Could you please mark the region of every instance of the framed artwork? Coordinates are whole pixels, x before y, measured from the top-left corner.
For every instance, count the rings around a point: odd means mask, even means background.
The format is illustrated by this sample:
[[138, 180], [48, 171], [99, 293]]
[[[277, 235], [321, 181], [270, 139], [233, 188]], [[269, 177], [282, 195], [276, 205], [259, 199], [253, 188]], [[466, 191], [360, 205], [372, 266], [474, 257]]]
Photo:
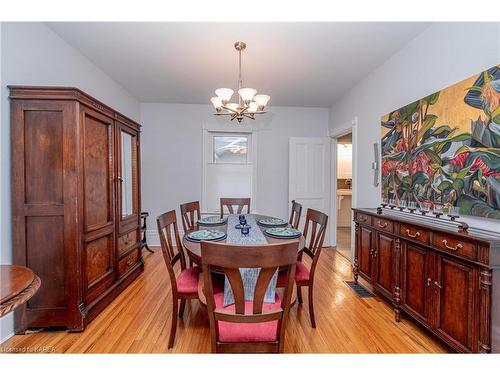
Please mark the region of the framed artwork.
[[432, 94], [383, 116], [381, 120], [382, 138], [381, 146], [382, 162], [382, 196], [391, 199], [413, 201], [432, 205], [441, 204], [447, 207], [458, 206], [461, 215], [470, 215], [496, 219], [500, 219], [500, 64], [451, 86]]

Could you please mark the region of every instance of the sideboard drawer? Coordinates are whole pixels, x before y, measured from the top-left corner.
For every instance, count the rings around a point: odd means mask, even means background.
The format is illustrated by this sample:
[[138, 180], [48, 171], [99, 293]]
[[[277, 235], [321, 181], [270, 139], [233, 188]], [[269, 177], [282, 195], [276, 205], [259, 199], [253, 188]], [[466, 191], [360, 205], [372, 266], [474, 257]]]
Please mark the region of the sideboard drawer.
[[137, 230], [134, 230], [118, 238], [118, 246], [119, 254], [123, 253], [126, 250], [131, 246], [137, 242]]
[[127, 273], [137, 262], [139, 257], [139, 253], [138, 249], [136, 249], [132, 251], [128, 255], [119, 260], [118, 270], [119, 276], [120, 277], [121, 277]]
[[357, 212], [359, 213], [356, 213], [356, 218], [354, 219], [360, 223], [368, 225], [371, 225], [371, 217], [372, 216], [361, 213]]
[[437, 248], [446, 252], [457, 255], [466, 257], [473, 260], [477, 260], [477, 248], [476, 244], [466, 241], [459, 238], [439, 233], [434, 233], [432, 241], [432, 245]]
[[391, 233], [393, 233], [394, 227], [393, 222], [385, 219], [374, 217], [372, 217], [372, 224], [376, 229]]
[[400, 235], [411, 240], [419, 242], [428, 245], [430, 239], [430, 235], [429, 231], [420, 227], [409, 225], [410, 224], [400, 223]]

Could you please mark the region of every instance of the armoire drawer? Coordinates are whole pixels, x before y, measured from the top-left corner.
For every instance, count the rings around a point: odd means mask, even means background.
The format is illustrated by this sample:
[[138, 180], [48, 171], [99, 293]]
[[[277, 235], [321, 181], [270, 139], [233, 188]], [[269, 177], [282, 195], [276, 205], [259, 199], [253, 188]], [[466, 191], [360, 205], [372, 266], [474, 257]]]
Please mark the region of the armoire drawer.
[[123, 253], [126, 250], [131, 246], [136, 243], [138, 239], [137, 234], [137, 230], [134, 230], [118, 238], [118, 248], [119, 254]]
[[452, 236], [444, 235], [440, 233], [434, 233], [432, 240], [432, 245], [435, 247], [448, 253], [466, 257], [473, 260], [477, 260], [477, 248], [476, 244]]
[[121, 277], [127, 273], [138, 261], [139, 257], [139, 249], [135, 249], [126, 256], [119, 260], [118, 271], [119, 277]]

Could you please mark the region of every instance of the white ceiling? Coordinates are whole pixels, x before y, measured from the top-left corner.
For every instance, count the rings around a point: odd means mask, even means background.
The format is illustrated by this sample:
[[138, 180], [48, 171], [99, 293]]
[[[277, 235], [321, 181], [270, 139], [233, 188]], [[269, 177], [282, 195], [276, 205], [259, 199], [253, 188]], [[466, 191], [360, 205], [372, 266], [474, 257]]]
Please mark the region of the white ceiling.
[[80, 22], [76, 23], [48, 23], [49, 27], [92, 61], [142, 102], [199, 103], [209, 104], [209, 99], [215, 89], [221, 87], [237, 88], [237, 54], [233, 47], [234, 41], [241, 40], [248, 44], [243, 59], [243, 84], [272, 96], [269, 105], [329, 107], [346, 91], [425, 29], [430, 23], [215, 23], [125, 23], [119, 22], [90, 23]]

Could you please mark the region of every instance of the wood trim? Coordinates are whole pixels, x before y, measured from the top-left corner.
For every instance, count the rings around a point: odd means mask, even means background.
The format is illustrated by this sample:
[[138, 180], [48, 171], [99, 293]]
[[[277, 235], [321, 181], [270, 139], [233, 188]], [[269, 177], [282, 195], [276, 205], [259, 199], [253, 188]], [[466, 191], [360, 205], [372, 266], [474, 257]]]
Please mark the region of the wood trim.
[[79, 89], [74, 87], [40, 86], [9, 85], [6, 87], [10, 90], [9, 99], [21, 99], [25, 100], [29, 99], [46, 100], [75, 100], [94, 109], [99, 112], [113, 119], [116, 119], [134, 128], [140, 129], [141, 125], [128, 117], [118, 112], [102, 102]]

